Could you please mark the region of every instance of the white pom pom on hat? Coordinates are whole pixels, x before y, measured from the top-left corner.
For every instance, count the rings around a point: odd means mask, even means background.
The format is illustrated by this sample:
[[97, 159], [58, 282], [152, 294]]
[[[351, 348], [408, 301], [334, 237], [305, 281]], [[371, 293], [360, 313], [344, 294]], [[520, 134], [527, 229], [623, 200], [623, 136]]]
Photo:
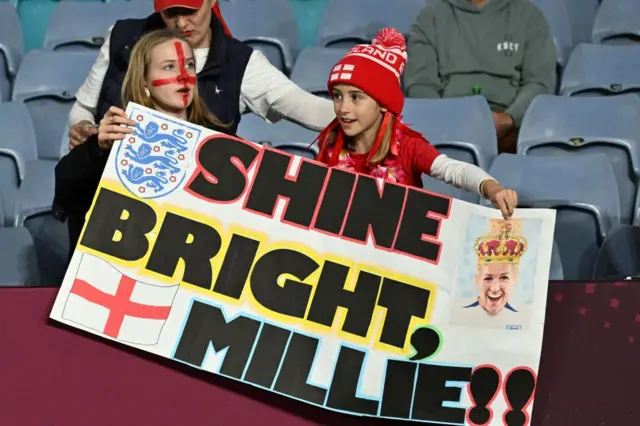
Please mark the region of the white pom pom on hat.
[[393, 28], [387, 27], [380, 30], [376, 36], [372, 39], [372, 45], [378, 45], [390, 49], [394, 48], [398, 48], [402, 50], [406, 50], [406, 41], [402, 33], [397, 30]]

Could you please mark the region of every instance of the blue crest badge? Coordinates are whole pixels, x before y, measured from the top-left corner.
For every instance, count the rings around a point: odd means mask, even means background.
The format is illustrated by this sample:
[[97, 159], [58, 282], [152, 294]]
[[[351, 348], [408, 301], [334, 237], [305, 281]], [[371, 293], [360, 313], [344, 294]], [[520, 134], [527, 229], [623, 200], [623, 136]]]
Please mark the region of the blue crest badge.
[[189, 128], [181, 124], [172, 122], [163, 117], [159, 124], [148, 114], [136, 114], [134, 110], [130, 117], [139, 123], [134, 127], [134, 132], [123, 139], [118, 148], [115, 167], [122, 184], [131, 192], [140, 198], [156, 198], [168, 195], [181, 185], [184, 179], [195, 147], [201, 132], [195, 128]]

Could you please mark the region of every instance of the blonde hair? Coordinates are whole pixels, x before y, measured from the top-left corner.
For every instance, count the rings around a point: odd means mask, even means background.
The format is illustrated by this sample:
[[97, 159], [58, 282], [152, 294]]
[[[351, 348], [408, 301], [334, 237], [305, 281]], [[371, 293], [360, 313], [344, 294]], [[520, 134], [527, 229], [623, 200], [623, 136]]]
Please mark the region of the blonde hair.
[[[395, 114], [388, 112], [390, 115], [390, 119], [384, 133], [379, 147], [376, 152], [372, 154], [369, 164], [378, 165], [386, 158], [390, 151], [393, 132], [397, 118]], [[343, 131], [338, 124], [332, 131], [328, 133], [325, 143], [331, 146], [335, 143], [339, 131]], [[343, 134], [345, 148], [352, 148], [353, 139]]]
[[[121, 98], [123, 109], [130, 101], [153, 109], [152, 99], [145, 95], [145, 84], [148, 68], [151, 62], [153, 48], [165, 42], [173, 40], [179, 40], [186, 43], [193, 52], [192, 48], [185, 38], [169, 29], [163, 29], [150, 32], [141, 37], [132, 50], [129, 66], [122, 85]], [[187, 108], [187, 120], [194, 124], [206, 127], [219, 127], [226, 128], [231, 125], [223, 123], [209, 111], [198, 92], [198, 87], [196, 83], [193, 87], [193, 100]]]

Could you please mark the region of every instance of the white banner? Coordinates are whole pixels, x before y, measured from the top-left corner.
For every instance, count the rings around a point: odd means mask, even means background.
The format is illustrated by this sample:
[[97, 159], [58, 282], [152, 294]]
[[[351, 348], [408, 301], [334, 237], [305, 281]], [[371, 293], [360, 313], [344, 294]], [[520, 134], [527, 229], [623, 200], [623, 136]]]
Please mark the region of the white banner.
[[513, 218], [505, 222], [497, 210], [339, 170], [171, 118], [131, 103], [126, 114], [138, 123], [135, 133], [114, 145], [84, 229], [52, 311], [50, 318], [106, 338], [305, 402], [349, 414], [456, 425], [529, 425], [540, 357], [555, 217], [554, 210], [517, 210]]

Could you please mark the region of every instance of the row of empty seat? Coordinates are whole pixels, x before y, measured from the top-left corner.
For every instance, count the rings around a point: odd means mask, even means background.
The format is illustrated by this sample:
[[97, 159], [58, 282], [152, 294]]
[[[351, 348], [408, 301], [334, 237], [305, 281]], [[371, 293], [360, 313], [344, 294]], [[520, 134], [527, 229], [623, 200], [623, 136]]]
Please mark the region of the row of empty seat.
[[[59, 159], [66, 151], [68, 127], [67, 122], [68, 113], [75, 99], [75, 94], [87, 75], [95, 59], [95, 52], [87, 51], [60, 52], [37, 50], [27, 54], [10, 90], [10, 100], [24, 102], [32, 116], [37, 142], [37, 154], [39, 159]], [[561, 86], [562, 94], [574, 97], [595, 97], [628, 93], [640, 93], [640, 74], [635, 70], [640, 69], [640, 46], [605, 46], [584, 44], [578, 47], [574, 52]], [[331, 67], [344, 55], [344, 49], [334, 48], [306, 48], [298, 58], [290, 78], [308, 92], [327, 97], [326, 79]], [[408, 102], [405, 114], [412, 114], [413, 105], [419, 105], [420, 101]], [[0, 88], [7, 83], [0, 80]], [[578, 102], [570, 104], [577, 109]]]
[[[640, 39], [640, 2], [633, 0], [604, 0], [600, 6], [600, 0], [530, 0], [542, 10], [550, 25], [558, 53], [559, 66], [564, 67], [574, 46], [584, 42], [605, 43], [634, 43]], [[42, 48], [48, 49], [65, 49], [81, 47], [99, 47], [107, 29], [115, 20], [129, 17], [137, 18], [146, 16], [153, 12], [152, 2], [148, 0], [110, 3], [74, 1], [49, 2], [27, 1], [17, 4], [28, 33], [44, 29]], [[350, 46], [357, 42], [368, 42], [383, 26], [391, 26], [407, 34], [420, 11], [432, 0], [394, 0], [392, 7], [384, 0], [329, 0], [318, 23], [316, 45], [326, 47], [339, 47]], [[300, 37], [292, 0], [220, 0], [220, 6], [224, 17], [236, 37], [251, 43], [266, 51], [268, 57], [284, 70], [289, 71], [300, 48]], [[39, 21], [31, 29], [30, 14]], [[91, 19], [91, 25], [75, 25]], [[41, 4], [50, 4], [49, 8], [44, 8]], [[30, 3], [35, 10], [29, 10]]]
[[[403, 120], [424, 135], [442, 152], [453, 158], [475, 164], [490, 172], [506, 185], [520, 191], [522, 206], [558, 208], [560, 212], [556, 235], [567, 278], [589, 278], [594, 256], [610, 229], [621, 224], [640, 224], [640, 198], [638, 194], [640, 165], [640, 98], [634, 95], [582, 98], [552, 96], [540, 96], [535, 99], [524, 119], [519, 142], [519, 156], [497, 156], [496, 139], [489, 107], [482, 96], [438, 100], [407, 99]], [[60, 224], [47, 217], [53, 196], [53, 172], [56, 160], [39, 159], [36, 135], [29, 111], [23, 102], [8, 102], [0, 105], [0, 125], [5, 131], [0, 137], [0, 188], [5, 226], [27, 226], [38, 244], [38, 251], [50, 252], [40, 257], [44, 269], [54, 269], [65, 258], [66, 238]], [[238, 136], [299, 155], [313, 157], [317, 150], [309, 146], [318, 134], [289, 122], [270, 124], [250, 113], [241, 119]], [[477, 196], [424, 176], [423, 182], [426, 189], [475, 203], [481, 202]]]

